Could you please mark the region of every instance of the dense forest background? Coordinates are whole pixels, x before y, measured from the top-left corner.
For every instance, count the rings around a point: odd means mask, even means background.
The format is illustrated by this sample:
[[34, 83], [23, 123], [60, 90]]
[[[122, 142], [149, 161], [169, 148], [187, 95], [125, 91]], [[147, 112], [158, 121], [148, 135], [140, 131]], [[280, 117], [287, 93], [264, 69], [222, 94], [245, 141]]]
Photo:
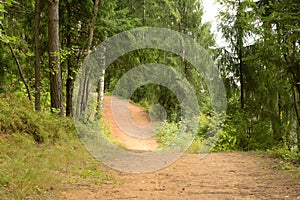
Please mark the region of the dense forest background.
[[[147, 26], [168, 28], [188, 35], [203, 46], [211, 55], [221, 73], [227, 92], [227, 113], [224, 127], [215, 150], [260, 150], [277, 149], [299, 160], [300, 132], [300, 6], [298, 0], [217, 0], [222, 6], [219, 16], [219, 28], [227, 42], [225, 47], [218, 47], [211, 31], [209, 23], [202, 23], [203, 9], [199, 0], [111, 0], [107, 1], [91, 0], [50, 0], [46, 1], [34, 0], [2, 0], [0, 4], [0, 23], [1, 27], [0, 38], [0, 92], [3, 102], [15, 97], [23, 101], [26, 96], [37, 112], [51, 112], [57, 115], [70, 117], [74, 115], [73, 103], [74, 84], [85, 57], [99, 44], [110, 36], [136, 27]], [[201, 126], [195, 139], [202, 140], [209, 122], [211, 109], [203, 78], [197, 74], [192, 65], [178, 55], [155, 49], [143, 49], [126, 54], [113, 63], [105, 73], [105, 92], [110, 94], [121, 76], [133, 67], [145, 63], [160, 63], [171, 66], [183, 75], [195, 88], [199, 102], [201, 102], [200, 110], [203, 114]], [[169, 127], [180, 123], [180, 109], [175, 95], [163, 86], [149, 84], [138, 89], [130, 99], [146, 107], [158, 103], [167, 110], [167, 122], [170, 126], [162, 130], [159, 137], [168, 138]]]

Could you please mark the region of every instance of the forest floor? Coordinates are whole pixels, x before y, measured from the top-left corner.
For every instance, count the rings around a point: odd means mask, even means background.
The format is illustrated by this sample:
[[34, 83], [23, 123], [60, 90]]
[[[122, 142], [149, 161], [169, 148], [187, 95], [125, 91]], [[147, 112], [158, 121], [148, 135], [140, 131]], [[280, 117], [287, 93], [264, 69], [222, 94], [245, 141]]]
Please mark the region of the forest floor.
[[[81, 185], [79, 184], [68, 187], [68, 190], [61, 193], [64, 198], [77, 200], [86, 199], [116, 200], [117, 199], [135, 199], [156, 200], [175, 199], [179, 200], [184, 199], [194, 200], [205, 199], [244, 199], [300, 199], [300, 172], [291, 170], [283, 170], [280, 161], [272, 159], [268, 154], [247, 152], [236, 152], [232, 153], [212, 153], [201, 159], [195, 154], [185, 154], [174, 163], [158, 171], [146, 173], [128, 173], [116, 171], [100, 164], [98, 169], [113, 175], [118, 182], [108, 181], [101, 185]], [[111, 108], [111, 99], [116, 97], [106, 97], [104, 103], [104, 119], [111, 124], [110, 128], [113, 134], [127, 149], [153, 150], [158, 146], [154, 138], [149, 138], [142, 141], [132, 138], [119, 129], [117, 124], [114, 120]], [[130, 112], [134, 121], [141, 126], [146, 126], [149, 122], [149, 118], [147, 112], [141, 108], [130, 104], [129, 106]], [[122, 100], [114, 99], [121, 104], [124, 103]]]

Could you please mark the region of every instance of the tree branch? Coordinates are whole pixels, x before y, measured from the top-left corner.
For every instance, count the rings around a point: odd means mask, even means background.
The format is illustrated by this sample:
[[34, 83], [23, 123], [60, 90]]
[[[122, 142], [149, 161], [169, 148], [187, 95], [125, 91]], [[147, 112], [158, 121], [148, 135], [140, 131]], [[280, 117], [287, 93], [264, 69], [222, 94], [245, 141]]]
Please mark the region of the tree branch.
[[[30, 90], [27, 82], [22, 71], [21, 66], [19, 62], [11, 44], [9, 43], [7, 43], [10, 49], [12, 55], [17, 65], [19, 74], [24, 84], [25, 85], [29, 100], [31, 101], [32, 100]], [[2, 28], [4, 35], [5, 33], [5, 29], [2, 23], [0, 23], [1, 27], [1, 30]]]

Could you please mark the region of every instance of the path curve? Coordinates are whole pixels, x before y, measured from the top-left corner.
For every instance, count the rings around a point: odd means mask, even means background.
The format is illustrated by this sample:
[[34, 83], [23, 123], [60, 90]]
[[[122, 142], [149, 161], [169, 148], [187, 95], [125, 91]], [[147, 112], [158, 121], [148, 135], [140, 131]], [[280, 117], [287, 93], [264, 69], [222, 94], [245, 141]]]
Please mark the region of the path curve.
[[[104, 171], [117, 179], [117, 184], [113, 181], [107, 181], [102, 185], [70, 185], [67, 190], [61, 193], [64, 199], [73, 200], [79, 200], [83, 199], [92, 200], [120, 200], [124, 199], [137, 200], [200, 200], [204, 199], [213, 200], [272, 200], [281, 199], [300, 200], [300, 171], [295, 171], [281, 170], [281, 166], [280, 161], [275, 160], [266, 154], [258, 153], [249, 153], [238, 152], [234, 153], [211, 153], [201, 160], [197, 154], [185, 154], [171, 165], [155, 172], [147, 173], [134, 174], [112, 170], [106, 166], [99, 164], [98, 171]], [[111, 99], [117, 97], [105, 97], [104, 102], [104, 119], [111, 123], [111, 129], [116, 137], [129, 149], [153, 150], [157, 147], [157, 143], [153, 138], [143, 139], [137, 139], [124, 134], [118, 127], [114, 119], [111, 110]], [[149, 123], [149, 118], [147, 112], [139, 107], [129, 104], [133, 120], [143, 127]], [[114, 99], [121, 103], [124, 100]]]
[[[121, 144], [127, 148], [132, 150], [149, 151], [154, 151], [158, 146], [157, 142], [153, 137], [143, 138], [139, 138], [131, 136], [127, 134], [121, 129], [119, 124], [116, 121], [114, 115], [115, 113], [118, 117], [118, 120], [122, 120], [124, 121], [129, 120], [123, 115], [124, 109], [117, 109], [122, 107], [128, 103], [126, 101], [114, 96], [105, 96], [103, 104], [103, 119], [102, 123], [107, 123], [114, 137], [119, 140]], [[129, 102], [128, 109], [130, 110], [131, 118], [136, 125], [143, 127], [147, 127], [150, 122], [150, 118], [147, 111], [140, 107], [136, 106]], [[132, 132], [136, 131], [134, 127], [127, 126], [125, 130], [132, 130]], [[115, 105], [114, 113], [113, 115], [112, 106], [112, 101], [114, 101], [114, 107]], [[151, 127], [153, 132], [155, 127]], [[145, 135], [143, 132], [141, 135]], [[129, 124], [128, 122], [124, 125]], [[152, 130], [147, 130], [150, 131]]]

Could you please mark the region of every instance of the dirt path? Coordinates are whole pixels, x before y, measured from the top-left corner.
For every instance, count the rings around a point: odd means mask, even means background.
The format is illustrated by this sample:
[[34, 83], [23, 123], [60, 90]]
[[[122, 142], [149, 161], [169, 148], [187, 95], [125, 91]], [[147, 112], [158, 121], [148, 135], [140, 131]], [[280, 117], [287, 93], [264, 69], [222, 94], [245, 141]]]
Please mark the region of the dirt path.
[[[112, 96], [105, 96], [103, 104], [104, 109], [103, 113], [104, 117], [104, 121], [110, 123], [110, 128], [115, 138], [119, 140], [123, 145], [129, 149], [148, 151], [156, 150], [157, 144], [156, 140], [151, 137], [147, 137], [141, 138], [131, 136], [125, 133], [120, 127], [125, 128], [129, 133], [137, 132], [136, 135], [143, 134], [143, 132], [138, 132], [137, 128], [141, 127], [140, 128], [150, 133], [145, 135], [151, 135], [150, 131], [153, 131], [154, 127], [150, 127], [148, 126], [150, 122], [150, 118], [148, 114], [145, 110], [140, 107], [136, 106], [132, 104], [127, 105], [127, 102], [116, 97]], [[128, 106], [130, 113], [131, 117], [129, 120], [128, 116], [124, 115], [125, 110], [123, 109]], [[118, 106], [113, 113], [112, 108], [112, 100], [114, 105]], [[118, 117], [120, 121], [116, 122], [114, 117]], [[132, 122], [139, 127], [130, 126]]]
[[130, 174], [109, 170], [119, 181], [118, 185], [110, 184], [105, 184], [100, 187], [85, 187], [80, 189], [76, 188], [72, 191], [69, 191], [65, 198], [69, 199], [90, 199], [94, 200], [98, 199], [113, 200], [121, 199], [170, 200], [204, 200], [208, 199], [231, 200], [236, 199], [245, 200], [270, 199], [268, 200], [281, 199], [300, 199], [300, 173], [273, 169], [272, 168], [276, 163], [265, 155], [252, 153], [212, 153], [203, 159], [199, 159], [197, 155], [186, 154], [169, 167], [153, 173], [137, 174]]
[[[237, 153], [212, 153], [200, 160], [197, 154], [186, 154], [171, 165], [158, 171], [150, 173], [134, 174], [114, 171], [100, 164], [98, 169], [113, 175], [117, 178], [118, 183], [106, 183], [100, 186], [93, 185], [70, 188], [69, 192], [64, 192], [63, 195], [66, 199], [72, 199], [77, 200], [86, 199], [97, 200], [95, 199], [108, 200], [129, 199], [138, 200], [142, 199], [149, 200], [201, 200], [212, 199], [229, 200], [236, 199], [247, 200], [251, 199], [255, 200], [260, 199], [300, 199], [300, 173], [277, 169], [279, 165], [277, 161], [264, 154], [252, 153]], [[105, 99], [105, 119], [110, 121], [112, 125], [112, 129], [116, 137], [123, 141], [125, 145], [130, 148], [150, 150], [155, 148], [157, 144], [154, 139], [147, 139], [142, 142], [124, 135], [116, 126], [117, 125], [113, 120], [110, 109], [109, 101], [109, 97]], [[140, 108], [130, 105], [130, 107], [134, 120], [141, 125], [146, 125], [149, 121], [147, 114]]]

